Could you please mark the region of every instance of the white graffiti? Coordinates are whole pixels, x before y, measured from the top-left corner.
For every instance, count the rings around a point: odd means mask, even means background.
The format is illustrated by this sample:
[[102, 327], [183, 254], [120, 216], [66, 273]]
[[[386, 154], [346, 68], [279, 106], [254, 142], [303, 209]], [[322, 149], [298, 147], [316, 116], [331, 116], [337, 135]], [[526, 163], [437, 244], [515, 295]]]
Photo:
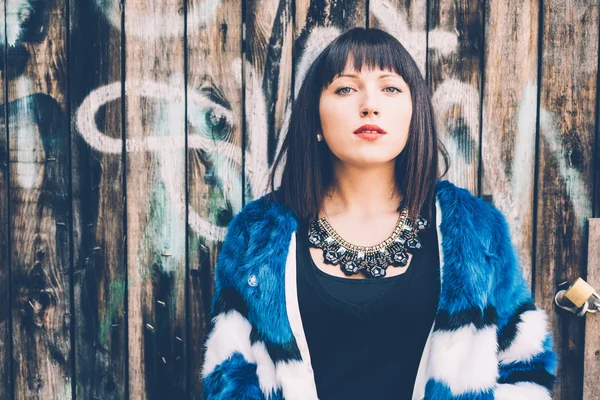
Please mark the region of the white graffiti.
[[[116, 82], [92, 91], [82, 103], [76, 114], [77, 128], [89, 145], [98, 151], [105, 153], [118, 154], [122, 152], [123, 143], [121, 139], [107, 136], [98, 130], [95, 121], [96, 112], [107, 103], [121, 98], [121, 82]], [[185, 107], [183, 87], [149, 81], [126, 80], [125, 95], [130, 95], [155, 99], [171, 103], [180, 107]], [[185, 148], [185, 135], [154, 136], [126, 139], [126, 152], [161, 151], [167, 146], [175, 148]], [[236, 162], [241, 163], [241, 152], [239, 148], [223, 143], [216, 144], [213, 140], [199, 135], [189, 135], [188, 140], [188, 148], [200, 148], [211, 151], [225, 151], [229, 156], [233, 156]], [[233, 116], [229, 110], [213, 102], [201, 93], [188, 86], [188, 107], [195, 109], [203, 109], [212, 108], [225, 117], [228, 123], [233, 124]]]
[[29, 94], [33, 91], [33, 86], [31, 80], [25, 77], [20, 77], [14, 82], [15, 96], [23, 104], [18, 108], [19, 119], [9, 119], [9, 130], [11, 137], [16, 139], [16, 145], [15, 150], [17, 161], [15, 170], [18, 185], [22, 188], [29, 189], [41, 187], [44, 175], [44, 162], [46, 155], [38, 127], [35, 121], [35, 117], [32, 103], [33, 99]]
[[439, 134], [445, 144], [453, 164], [453, 171], [467, 171], [472, 160], [472, 157], [465, 157], [465, 152], [460, 148], [471, 147], [465, 143], [460, 144], [450, 132], [459, 127], [453, 126], [454, 121], [449, 122], [445, 120], [445, 116], [456, 107], [460, 107], [461, 123], [465, 123], [463, 128], [470, 136], [469, 138], [472, 143], [478, 143], [479, 121], [479, 91], [470, 84], [454, 79], [449, 78], [441, 82], [433, 93], [432, 98], [432, 102], [435, 112], [436, 124], [439, 129]]
[[[28, 0], [22, 0], [18, 2], [12, 1], [6, 1], [6, 18], [0, 18], [0, 37], [2, 37], [4, 43], [9, 46], [15, 46], [18, 39], [21, 34], [22, 28], [19, 19], [19, 14], [18, 9], [29, 10], [30, 6]], [[3, 35], [6, 31], [6, 36]]]
[[297, 96], [308, 69], [317, 57], [329, 43], [331, 43], [335, 38], [341, 34], [341, 29], [334, 27], [317, 27], [313, 28], [309, 36], [306, 40], [302, 53], [301, 59], [298, 63], [295, 79], [295, 87], [294, 98], [298, 97]]
[[[175, 272], [177, 267], [185, 257], [185, 240], [186, 236], [185, 209], [186, 198], [185, 193], [185, 172], [183, 168], [187, 153], [184, 148], [165, 145], [164, 150], [156, 153], [158, 165], [160, 169], [160, 175], [153, 178], [157, 181], [154, 187], [158, 187], [151, 194], [160, 198], [158, 204], [163, 204], [162, 211], [165, 217], [149, 221], [150, 226], [146, 229], [150, 234], [147, 239], [152, 243], [152, 248], [157, 249], [165, 248], [174, 256], [163, 258], [161, 266], [165, 272]], [[151, 125], [156, 133], [165, 135], [161, 137], [170, 138], [170, 131], [179, 132], [184, 132], [185, 118], [185, 109], [177, 102], [164, 104], [160, 107], [161, 112], [155, 113]], [[195, 223], [199, 220], [205, 223], [190, 206], [189, 219]], [[173, 81], [173, 87], [178, 82], [183, 82], [183, 77], [174, 76]], [[212, 226], [202, 226], [201, 229], [213, 234]], [[217, 235], [222, 234], [216, 231]]]
[[[256, 72], [250, 62], [244, 62], [246, 84], [253, 89], [246, 92], [253, 97], [247, 100], [247, 147], [245, 155], [246, 185], [255, 199], [268, 191], [268, 179], [273, 168], [267, 162], [267, 113], [264, 94], [261, 89], [262, 74]], [[444, 115], [456, 107], [460, 108], [462, 121], [473, 143], [478, 143], [480, 95], [478, 89], [467, 83], [448, 78], [438, 86], [432, 96], [438, 128], [452, 159], [454, 171], [468, 170], [471, 159], [466, 159], [456, 140], [450, 133]], [[536, 106], [535, 84], [529, 82], [523, 90], [523, 100], [519, 110], [512, 163], [514, 174], [508, 178], [501, 167], [485, 173], [486, 179], [511, 185], [513, 190], [506, 190], [507, 194], [496, 193], [502, 204], [517, 204], [516, 209], [527, 204], [526, 193], [520, 192], [523, 187], [532, 188], [531, 174], [521, 174], [520, 171], [531, 171], [533, 161], [530, 154], [535, 138], [535, 118], [530, 117]], [[188, 149], [201, 149], [211, 156], [220, 185], [226, 185], [234, 214], [239, 211], [244, 193], [239, 177], [242, 167], [242, 149], [226, 141], [210, 138], [200, 133], [188, 135]], [[186, 206], [185, 194], [180, 182], [175, 182], [173, 165], [164, 161], [178, 158], [177, 154], [185, 147], [185, 135], [171, 133], [144, 137], [126, 138], [125, 152], [151, 151], [161, 154], [160, 170], [165, 187], [176, 210], [184, 216]], [[88, 144], [97, 151], [109, 154], [122, 154], [123, 141], [99, 131], [95, 121], [96, 112], [106, 104], [121, 98], [121, 83], [117, 82], [95, 90], [84, 100], [76, 115], [76, 127]], [[128, 80], [125, 87], [125, 95], [151, 98], [170, 104], [155, 120], [171, 122], [155, 127], [161, 132], [183, 132], [184, 95], [182, 86], [149, 81]], [[427, 33], [423, 30], [411, 30], [403, 12], [383, 1], [371, 3], [372, 12], [383, 28], [399, 38], [423, 70], [426, 51], [424, 39]], [[585, 188], [568, 192], [579, 194], [572, 203], [581, 227], [586, 216], [591, 215], [590, 197], [578, 171], [568, 166], [560, 157], [561, 151], [550, 113], [542, 110], [542, 132], [559, 163], [559, 170], [568, 187]], [[295, 98], [308, 68], [325, 46], [342, 32], [336, 27], [315, 27], [307, 39], [296, 72]], [[210, 109], [222, 116], [231, 127], [235, 124], [231, 110], [217, 104], [195, 88], [187, 87], [189, 118], [195, 132], [203, 132], [199, 122], [205, 115], [205, 110]], [[217, 226], [205, 220], [190, 205], [188, 222], [194, 231], [209, 240], [223, 241], [227, 228]], [[457, 51], [458, 39], [456, 32], [434, 30], [429, 33], [429, 46], [444, 55]], [[291, 107], [288, 103], [276, 145], [276, 154], [279, 154], [289, 123]], [[236, 83], [242, 85], [242, 60], [236, 58], [230, 67]], [[490, 152], [496, 165], [501, 165], [500, 153], [496, 150]], [[423, 16], [416, 13], [413, 17], [413, 26], [424, 26], [419, 21]], [[511, 211], [507, 218], [515, 223], [519, 216], [518, 211]], [[276, 187], [281, 177], [282, 167], [276, 173]], [[174, 29], [161, 35], [177, 34]], [[493, 127], [484, 126], [488, 135]], [[485, 108], [482, 119], [488, 121]], [[520, 240], [520, 235], [515, 231], [513, 236]], [[285, 156], [280, 166], [285, 164]]]
[[[183, 2], [178, 1], [173, 4], [166, 4], [159, 2], [149, 2], [149, 7], [132, 9], [126, 5], [130, 3], [125, 2], [125, 29], [128, 35], [143, 38], [157, 38], [182, 37], [184, 32]], [[190, 26], [197, 28], [213, 22], [216, 18], [217, 8], [221, 4], [221, 0], [204, 0], [197, 2], [190, 2], [187, 15]], [[114, 28], [121, 30], [122, 9], [123, 3], [118, 0], [95, 0], [98, 8]]]
[[[381, 25], [381, 28], [388, 32], [401, 42], [406, 49], [411, 55], [419, 67], [422, 74], [425, 75], [427, 47], [427, 32], [425, 31], [426, 19], [426, 7], [411, 7], [412, 20], [410, 25], [406, 14], [387, 1], [374, 1], [369, 3], [369, 10]], [[456, 32], [445, 31], [437, 28], [429, 31], [428, 44], [429, 49], [438, 51], [442, 55], [448, 55], [454, 52], [458, 45], [458, 37]], [[421, 27], [424, 29], [414, 29], [415, 26]]]
[[549, 147], [550, 153], [555, 156], [553, 158], [557, 165], [559, 174], [564, 182], [567, 195], [571, 201], [579, 228], [583, 229], [586, 218], [592, 217], [592, 206], [591, 201], [592, 197], [587, 186], [581, 176], [581, 172], [574, 166], [568, 164], [566, 159], [561, 141], [562, 135], [556, 116], [546, 110], [540, 109], [540, 133], [545, 139], [544, 144]]
[[[98, 130], [95, 117], [98, 110], [106, 104], [121, 98], [121, 82], [116, 82], [92, 91], [83, 101], [76, 114], [76, 127], [83, 138], [94, 150], [108, 154], [121, 154], [123, 149], [122, 139], [109, 136]], [[185, 98], [183, 86], [149, 81], [128, 80], [125, 87], [125, 95], [151, 98], [169, 104], [168, 109], [162, 110], [156, 120], [180, 121], [179, 126], [164, 126], [160, 129], [155, 129], [156, 133], [165, 132], [184, 132], [183, 125], [185, 105]], [[125, 139], [125, 152], [171, 152], [185, 148], [185, 134], [169, 134], [130, 138]], [[188, 134], [188, 149], [205, 149], [213, 158], [223, 157], [230, 166], [232, 164], [241, 170], [242, 157], [240, 148], [222, 140], [214, 140], [202, 134]], [[233, 117], [230, 110], [215, 103], [202, 93], [188, 86], [188, 110], [192, 124], [197, 120], [194, 116], [195, 112], [205, 114], [206, 110], [211, 110], [224, 118], [227, 124], [233, 125]], [[209, 223], [203, 219], [190, 206], [189, 211], [189, 221], [192, 229], [210, 240], [223, 240], [227, 229]], [[174, 185], [169, 177], [173, 171], [165, 171], [164, 163], [161, 162], [164, 181], [170, 193], [175, 194], [171, 199], [177, 208], [185, 214], [185, 196], [178, 185]], [[229, 182], [235, 193], [229, 197], [233, 200], [243, 197], [241, 187], [236, 188], [237, 179], [232, 179], [231, 173], [226, 173], [221, 177], [223, 182]], [[230, 168], [215, 168], [218, 173], [230, 170]], [[201, 127], [196, 126], [196, 131], [202, 131]], [[241, 209], [241, 204], [232, 204]], [[173, 117], [174, 112], [179, 117]]]

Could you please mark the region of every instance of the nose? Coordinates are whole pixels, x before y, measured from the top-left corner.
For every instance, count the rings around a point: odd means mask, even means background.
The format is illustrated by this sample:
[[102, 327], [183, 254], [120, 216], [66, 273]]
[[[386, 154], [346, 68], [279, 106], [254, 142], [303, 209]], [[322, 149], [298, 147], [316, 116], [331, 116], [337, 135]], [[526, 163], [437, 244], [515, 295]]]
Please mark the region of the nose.
[[364, 116], [374, 115], [378, 116], [379, 115], [379, 111], [377, 108], [373, 107], [368, 107], [370, 108], [363, 108], [361, 111], [361, 115]]
[[360, 110], [361, 116], [365, 117], [371, 115], [379, 116], [380, 112], [379, 107], [375, 98], [375, 94], [367, 91], [365, 95], [363, 103]]

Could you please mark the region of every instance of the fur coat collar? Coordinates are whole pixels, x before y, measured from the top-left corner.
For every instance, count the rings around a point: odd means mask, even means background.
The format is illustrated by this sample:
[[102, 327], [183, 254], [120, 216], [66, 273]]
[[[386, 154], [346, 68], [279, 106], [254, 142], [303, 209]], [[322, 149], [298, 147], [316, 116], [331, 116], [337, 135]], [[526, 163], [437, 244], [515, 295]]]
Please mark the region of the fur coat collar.
[[[439, 241], [441, 289], [437, 313], [426, 343], [413, 390], [413, 400], [424, 399], [550, 399], [556, 371], [556, 358], [545, 312], [535, 306], [518, 262], [518, 256], [512, 244], [505, 218], [496, 208], [446, 180], [436, 181], [436, 227]], [[247, 204], [232, 220], [217, 261], [211, 323], [205, 344], [202, 375], [205, 399], [295, 399], [310, 400], [318, 398], [308, 348], [301, 321], [296, 288], [296, 234], [298, 223], [291, 210], [264, 196]]]

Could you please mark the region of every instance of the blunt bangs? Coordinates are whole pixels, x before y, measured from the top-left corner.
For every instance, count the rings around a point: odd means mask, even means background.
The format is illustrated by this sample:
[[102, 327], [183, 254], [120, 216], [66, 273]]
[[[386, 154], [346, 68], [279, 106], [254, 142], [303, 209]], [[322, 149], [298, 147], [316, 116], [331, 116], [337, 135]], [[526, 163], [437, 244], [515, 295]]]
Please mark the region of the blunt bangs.
[[[326, 48], [317, 60], [315, 69], [318, 87], [322, 90], [329, 86], [334, 79], [343, 72], [349, 63], [355, 71], [361, 72], [362, 68], [388, 70], [400, 75], [410, 87], [413, 80], [410, 72], [411, 68], [407, 68], [406, 64], [414, 64], [414, 62], [404, 47], [392, 36], [382, 30], [368, 30], [360, 28], [355, 28], [356, 30], [347, 31], [348, 35], [341, 37], [337, 45]], [[416, 64], [408, 66], [416, 68]]]

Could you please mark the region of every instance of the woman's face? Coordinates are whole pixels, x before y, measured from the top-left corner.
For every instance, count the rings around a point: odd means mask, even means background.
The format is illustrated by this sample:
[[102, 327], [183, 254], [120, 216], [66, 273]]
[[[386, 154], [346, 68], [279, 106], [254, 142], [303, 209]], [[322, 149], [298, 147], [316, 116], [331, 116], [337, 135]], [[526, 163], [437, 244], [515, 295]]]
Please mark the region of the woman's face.
[[[334, 79], [330, 85], [322, 91], [319, 104], [320, 119], [324, 140], [335, 157], [344, 163], [355, 166], [363, 167], [392, 162], [401, 153], [407, 142], [412, 112], [412, 103], [410, 89], [401, 76], [392, 71], [377, 69], [371, 70], [364, 66], [361, 72], [356, 71], [348, 64], [344, 71]], [[383, 130], [385, 134], [360, 136], [356, 132], [364, 125], [375, 125]], [[367, 140], [375, 136], [376, 140]]]

